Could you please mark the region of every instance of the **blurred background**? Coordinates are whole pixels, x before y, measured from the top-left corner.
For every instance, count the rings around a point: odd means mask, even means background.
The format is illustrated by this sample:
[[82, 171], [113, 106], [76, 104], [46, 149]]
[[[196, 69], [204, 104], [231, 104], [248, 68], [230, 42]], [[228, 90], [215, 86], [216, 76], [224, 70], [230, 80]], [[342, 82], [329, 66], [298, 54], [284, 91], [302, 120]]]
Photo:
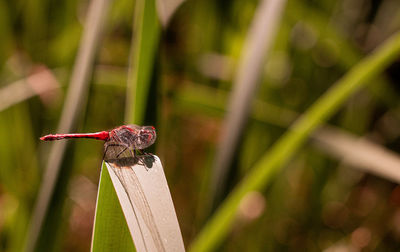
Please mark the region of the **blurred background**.
[[[299, 116], [352, 67], [400, 28], [400, 2], [396, 0], [287, 0], [276, 18], [268, 47], [260, 50], [261, 59], [255, 82], [257, 86], [239, 126], [230, 123], [227, 118], [235, 83], [240, 83], [238, 75], [252, 36], [252, 31], [266, 1], [233, 1], [187, 0], [181, 4], [162, 27], [159, 23], [153, 41], [143, 40], [143, 45], [153, 46], [150, 63], [142, 65], [149, 73], [141, 124], [157, 127], [158, 139], [152, 151], [162, 160], [186, 247], [190, 245], [219, 204]], [[109, 3], [93, 55], [82, 83], [87, 83], [87, 88], [70, 91], [79, 53], [89, 49], [81, 47], [90, 1], [17, 0], [0, 2], [0, 251], [19, 251], [23, 250], [53, 144], [38, 141], [39, 137], [63, 128], [61, 117], [65, 108], [67, 93], [81, 99], [68, 129], [80, 132], [95, 132], [126, 124], [131, 86], [127, 88], [132, 64], [133, 42], [137, 39], [133, 27], [136, 6], [133, 0], [115, 0]], [[311, 135], [306, 144], [262, 191], [248, 194], [239, 207], [238, 215], [226, 239], [217, 248], [223, 251], [322, 251], [356, 251], [360, 250], [395, 251], [400, 248], [400, 178], [381, 171], [388, 168], [400, 173], [400, 98], [400, 61], [396, 60], [365, 88], [351, 96], [327, 123], [325, 129]], [[69, 141], [53, 190], [37, 242], [43, 251], [88, 251], [90, 246], [103, 146], [101, 142], [89, 140]], [[229, 127], [237, 128], [236, 141], [230, 144], [231, 156], [225, 161], [227, 169], [217, 192], [213, 186], [219, 165], [223, 138]], [[143, 25], [142, 35], [152, 29]]]

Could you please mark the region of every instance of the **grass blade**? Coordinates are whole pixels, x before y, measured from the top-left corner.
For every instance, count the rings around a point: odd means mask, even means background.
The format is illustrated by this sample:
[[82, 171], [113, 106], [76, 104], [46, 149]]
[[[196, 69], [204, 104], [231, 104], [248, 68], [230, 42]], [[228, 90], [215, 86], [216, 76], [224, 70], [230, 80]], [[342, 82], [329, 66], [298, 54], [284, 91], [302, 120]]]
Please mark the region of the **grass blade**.
[[272, 46], [274, 41], [275, 35], [286, 0], [278, 0], [268, 1], [266, 0], [261, 2], [258, 8], [248, 35], [246, 44], [234, 83], [234, 87], [228, 109], [228, 113], [225, 120], [222, 138], [218, 150], [214, 166], [213, 180], [211, 186], [211, 192], [214, 198], [213, 200], [216, 204], [220, 200], [225, 189], [226, 179], [233, 156], [247, 119], [254, 96], [257, 89], [257, 86], [266, 54]]
[[399, 56], [400, 50], [400, 33], [397, 33], [389, 39], [369, 56], [364, 59], [355, 66], [329, 90], [312, 105], [306, 113], [297, 120], [286, 134], [282, 136], [269, 152], [266, 153], [247, 176], [235, 189], [223, 203], [216, 213], [200, 233], [191, 246], [191, 251], [209, 251], [215, 248], [225, 237], [235, 218], [237, 209], [242, 199], [247, 193], [257, 190], [262, 190], [270, 182], [273, 177], [301, 146], [312, 132], [339, 109], [340, 105], [352, 94], [364, 86], [373, 78], [383, 71], [389, 64]]
[[400, 157], [394, 152], [379, 145], [367, 140], [368, 139], [354, 137], [354, 136], [341, 130], [331, 127], [325, 126], [318, 130], [313, 134], [313, 138], [322, 149], [333, 156], [343, 160], [344, 163], [360, 169], [362, 171], [371, 173], [397, 183], [400, 183], [400, 172], [398, 168], [400, 165]]
[[116, 194], [113, 185], [111, 181], [109, 172], [104, 162], [103, 164], [100, 177], [96, 207], [95, 219], [92, 236], [91, 251], [97, 252], [102, 251], [134, 251], [135, 249], [132, 238], [130, 234]]
[[134, 28], [131, 50], [130, 61], [130, 65], [128, 78], [127, 99], [125, 122], [130, 123], [143, 124], [144, 120], [144, 114], [147, 103], [147, 99], [151, 82], [151, 76], [154, 69], [154, 63], [155, 55], [159, 42], [160, 27], [156, 12], [155, 0], [148, 1], [142, 0], [136, 1], [136, 6]]
[[46, 93], [46, 92], [58, 90], [60, 88], [60, 84], [57, 80], [53, 73], [49, 70], [45, 68], [39, 72], [31, 75], [24, 79], [19, 80], [9, 84], [1, 89], [0, 90], [0, 111], [4, 110], [12, 106], [28, 99], [36, 95], [41, 95]]
[[[112, 163], [105, 163], [121, 207], [125, 216], [126, 222], [137, 250], [140, 251], [184, 251], [184, 246], [179, 226], [171, 197], [161, 163], [157, 156], [151, 168], [147, 168], [142, 165], [123, 165]], [[107, 221], [107, 216], [103, 219], [96, 213], [96, 223], [94, 233], [105, 232], [98, 229], [98, 225], [104, 225], [104, 221]], [[110, 204], [113, 202], [100, 202], [105, 200], [99, 193], [98, 204], [98, 209], [102, 209], [105, 204]], [[97, 239], [94, 234], [93, 247], [100, 247], [98, 243], [102, 243], [102, 239]], [[111, 232], [119, 234], [119, 227], [113, 227]], [[106, 227], [102, 228], [106, 230], [110, 230]], [[126, 226], [122, 222], [121, 225]]]

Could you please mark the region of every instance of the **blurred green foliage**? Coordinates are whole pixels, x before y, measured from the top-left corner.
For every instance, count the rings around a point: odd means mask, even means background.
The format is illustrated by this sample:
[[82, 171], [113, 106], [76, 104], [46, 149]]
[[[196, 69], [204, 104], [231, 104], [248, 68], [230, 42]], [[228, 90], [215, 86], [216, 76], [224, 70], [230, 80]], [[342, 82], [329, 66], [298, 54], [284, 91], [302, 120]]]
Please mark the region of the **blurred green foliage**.
[[[209, 218], [208, 205], [210, 197], [208, 193], [212, 165], [233, 78], [248, 30], [259, 1], [234, 1], [187, 0], [175, 13], [167, 28], [160, 32], [158, 41], [148, 41], [158, 45], [154, 62], [148, 66], [153, 83], [147, 98], [154, 104], [147, 108], [144, 124], [153, 123], [158, 130], [158, 140], [154, 151], [163, 162], [186, 246], [190, 244]], [[400, 233], [400, 187], [389, 181], [357, 170], [334, 158], [310, 142], [298, 153], [265, 191], [255, 195], [251, 209], [260, 209], [258, 214], [242, 208], [228, 237], [218, 249], [227, 251], [305, 250], [314, 251], [337, 248], [394, 251], [399, 249]], [[272, 52], [266, 62], [253, 110], [242, 139], [230, 179], [230, 189], [236, 185], [284, 133], [298, 113], [302, 113], [355, 64], [400, 27], [400, 4], [395, 0], [342, 0], [336, 1], [288, 0]], [[0, 1], [0, 92], [8, 85], [35, 72], [38, 66], [45, 66], [53, 72], [60, 84], [59, 92], [49, 92], [18, 103], [0, 112], [0, 251], [21, 251], [50, 145], [38, 142], [40, 136], [53, 131], [58, 124], [69, 74], [75, 58], [88, 5], [88, 1]], [[115, 0], [110, 12], [106, 31], [98, 53], [85, 115], [79, 123], [78, 131], [93, 132], [124, 124], [127, 81], [135, 3], [128, 0]], [[54, 250], [69, 251], [89, 251], [103, 144], [93, 141], [77, 140], [71, 144], [64, 172], [68, 190], [57, 195], [63, 203], [59, 208], [60, 221], [47, 236]], [[397, 61], [364, 89], [352, 96], [328, 122], [361, 137], [367, 137], [396, 152], [400, 151], [399, 77], [400, 65]]]

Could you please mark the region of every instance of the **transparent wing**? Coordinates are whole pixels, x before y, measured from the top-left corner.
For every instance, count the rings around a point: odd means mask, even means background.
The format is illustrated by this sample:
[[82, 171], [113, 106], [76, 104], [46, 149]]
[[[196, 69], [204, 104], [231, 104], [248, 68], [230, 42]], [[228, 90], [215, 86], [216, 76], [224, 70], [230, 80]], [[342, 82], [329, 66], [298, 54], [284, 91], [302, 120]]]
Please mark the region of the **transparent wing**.
[[129, 158], [134, 158], [134, 154], [132, 150], [130, 149], [128, 145], [121, 144], [120, 142], [112, 141], [107, 141], [104, 146], [104, 154], [103, 159], [107, 161], [118, 160], [118, 159]]
[[[136, 217], [139, 214], [145, 223], [146, 227], [140, 227], [140, 222], [139, 225], [140, 231], [143, 237], [143, 228], [147, 228], [150, 232], [152, 238], [157, 251], [165, 251], [164, 245], [162, 242], [161, 237], [159, 232], [149, 205], [145, 195], [135, 172], [131, 167], [127, 166], [120, 166], [115, 163], [108, 163], [111, 165], [112, 169], [124, 188], [126, 193], [128, 196], [131, 205], [135, 212]], [[145, 238], [143, 240], [148, 251], [149, 245], [145, 243]], [[145, 169], [144, 165], [142, 169]]]

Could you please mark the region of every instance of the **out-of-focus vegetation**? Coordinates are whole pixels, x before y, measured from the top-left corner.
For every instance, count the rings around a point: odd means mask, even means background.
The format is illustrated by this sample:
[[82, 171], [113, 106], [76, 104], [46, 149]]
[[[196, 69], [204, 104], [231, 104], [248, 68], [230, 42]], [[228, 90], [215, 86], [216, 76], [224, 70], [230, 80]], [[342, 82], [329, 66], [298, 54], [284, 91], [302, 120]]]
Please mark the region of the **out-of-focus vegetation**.
[[[134, 1], [114, 0], [111, 5], [94, 66], [87, 103], [78, 119], [76, 131], [91, 132], [112, 128], [132, 120], [155, 125], [158, 131], [157, 145], [153, 150], [162, 160], [186, 246], [190, 246], [207, 222], [214, 217], [214, 211], [223, 200], [211, 205], [213, 196], [210, 190], [218, 142], [225, 129], [223, 122], [238, 66], [254, 15], [261, 1], [232, 1], [188, 0], [179, 7], [166, 27], [151, 23], [161, 30], [143, 36], [140, 45], [132, 46], [132, 23], [135, 18]], [[0, 2], [0, 144], [0, 251], [21, 251], [25, 245], [27, 231], [51, 145], [39, 142], [39, 136], [55, 131], [58, 125], [89, 5], [89, 1], [4, 1]], [[399, 249], [400, 235], [400, 187], [395, 176], [382, 176], [378, 167], [374, 175], [364, 172], [365, 165], [347, 161], [345, 154], [339, 155], [331, 148], [316, 143], [314, 135], [297, 153], [260, 191], [247, 194], [243, 200], [229, 232], [218, 241], [218, 250], [232, 251], [301, 250], [313, 251], [343, 249], [394, 251]], [[400, 28], [400, 2], [396, 0], [379, 0], [300, 1], [288, 0], [284, 7], [273, 46], [263, 64], [257, 92], [228, 173], [228, 179], [222, 195], [228, 195], [281, 137], [300, 114], [304, 112], [337, 81]], [[95, 204], [102, 154], [102, 143], [88, 140], [78, 140], [70, 143], [39, 239], [40, 248], [55, 251], [86, 251], [90, 249]], [[326, 123], [339, 128], [359, 140], [374, 142], [398, 159], [396, 152], [400, 151], [399, 76], [400, 64], [395, 60], [363, 88], [349, 97]], [[140, 102], [128, 94], [128, 105], [137, 102], [146, 112], [133, 119], [132, 109], [126, 109], [128, 84], [139, 83], [144, 78], [145, 91], [139, 94]], [[142, 55], [155, 46], [154, 58], [142, 64], [139, 52], [131, 51], [140, 47]], [[138, 63], [149, 76], [142, 77], [136, 68]], [[368, 156], [380, 157], [381, 152], [369, 152]], [[320, 112], [326, 109], [320, 104]]]

